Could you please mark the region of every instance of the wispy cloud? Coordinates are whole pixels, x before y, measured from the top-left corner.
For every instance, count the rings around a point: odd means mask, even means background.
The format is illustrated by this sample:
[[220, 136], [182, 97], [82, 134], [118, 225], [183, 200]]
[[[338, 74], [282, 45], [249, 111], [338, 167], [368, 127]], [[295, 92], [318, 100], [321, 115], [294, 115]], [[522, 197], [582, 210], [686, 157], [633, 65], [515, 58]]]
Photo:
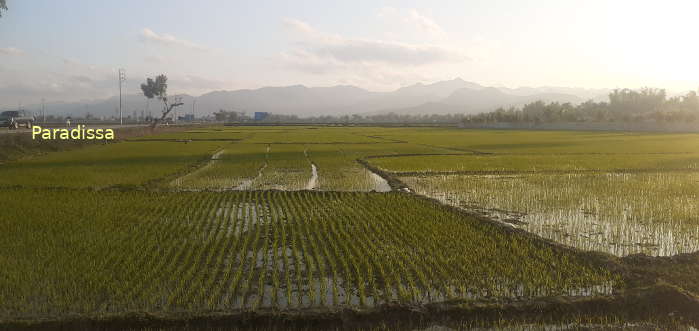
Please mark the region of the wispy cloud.
[[284, 19], [285, 26], [293, 32], [301, 34], [301, 40], [295, 43], [297, 50], [291, 53], [301, 53], [345, 63], [377, 63], [408, 66], [467, 60], [468, 58], [457, 50], [437, 45], [404, 43], [400, 42], [366, 39], [355, 39], [324, 33], [314, 28], [308, 23], [294, 19]]
[[425, 15], [416, 9], [400, 9], [388, 6], [379, 9], [378, 16], [383, 19], [388, 19], [397, 20], [408, 26], [427, 33], [437, 39], [443, 39], [447, 37], [447, 34], [441, 26], [431, 18]]
[[324, 32], [303, 21], [296, 19], [284, 19], [284, 27], [293, 35], [293, 41], [290, 48], [280, 54], [280, 58], [286, 67], [308, 74], [329, 77], [342, 77], [343, 81], [367, 87], [383, 89], [395, 87], [405, 83], [417, 80], [429, 80], [429, 74], [435, 66], [442, 66], [471, 60], [460, 49], [442, 45], [409, 43], [389, 40], [354, 38]]
[[143, 41], [148, 42], [156, 43], [162, 45], [168, 46], [181, 47], [194, 50], [207, 52], [213, 50], [210, 48], [187, 40], [176, 38], [175, 36], [168, 34], [159, 34], [148, 28], [143, 28], [141, 32], [141, 37]]

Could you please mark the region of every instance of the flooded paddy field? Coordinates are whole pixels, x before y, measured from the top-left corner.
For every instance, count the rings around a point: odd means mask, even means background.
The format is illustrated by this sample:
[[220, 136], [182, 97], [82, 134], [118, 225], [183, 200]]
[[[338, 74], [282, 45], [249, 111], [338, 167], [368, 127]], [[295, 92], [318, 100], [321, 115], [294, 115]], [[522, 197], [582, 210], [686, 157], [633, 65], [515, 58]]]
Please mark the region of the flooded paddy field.
[[[698, 135], [464, 130], [441, 128], [318, 127], [306, 126], [230, 127], [198, 128], [29, 157], [0, 165], [0, 200], [12, 202], [0, 215], [0, 326], [76, 319], [82, 323], [104, 323], [104, 316], [155, 329], [184, 318], [207, 323], [218, 320], [234, 323], [253, 313], [265, 327], [279, 320], [326, 321], [329, 329], [375, 329], [376, 325], [413, 330], [480, 328], [486, 330], [636, 329], [691, 329], [699, 324], [692, 313], [699, 310], [699, 209]], [[147, 318], [128, 318], [129, 314], [148, 314]], [[395, 324], [400, 320], [419, 321], [408, 325]]]
[[621, 256], [642, 253], [653, 256], [668, 256], [699, 251], [699, 206], [696, 202], [699, 191], [699, 172], [661, 172], [657, 173], [619, 173], [539, 175], [533, 174], [511, 175], [456, 175], [405, 177], [400, 178], [417, 193], [435, 198], [442, 202], [476, 212], [555, 241], [585, 250], [602, 251]]
[[[399, 193], [377, 195], [368, 193], [254, 191], [250, 192], [207, 192], [160, 193], [110, 191], [85, 196], [83, 190], [58, 190], [46, 191], [16, 189], [1, 191], [0, 198], [16, 197], [21, 205], [14, 214], [0, 216], [0, 226], [3, 230], [1, 261], [5, 267], [0, 273], [4, 283], [0, 296], [0, 315], [17, 318], [74, 313], [115, 313], [127, 311], [208, 311], [232, 309], [338, 307], [370, 307], [389, 303], [424, 304], [452, 299], [473, 300], [515, 300], [556, 295], [590, 296], [611, 294], [615, 287], [624, 287], [621, 278], [575, 252], [539, 244], [533, 239], [500, 231], [497, 227], [464, 217], [443, 207]], [[30, 197], [48, 201], [42, 209], [25, 208], [32, 203]], [[26, 220], [21, 224], [14, 223], [15, 218]]]

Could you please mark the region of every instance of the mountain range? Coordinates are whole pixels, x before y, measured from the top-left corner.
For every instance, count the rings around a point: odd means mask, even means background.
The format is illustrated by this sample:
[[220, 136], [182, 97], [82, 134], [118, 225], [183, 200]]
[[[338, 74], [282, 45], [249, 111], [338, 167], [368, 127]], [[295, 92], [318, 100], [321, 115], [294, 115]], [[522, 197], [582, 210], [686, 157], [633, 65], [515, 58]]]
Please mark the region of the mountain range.
[[[494, 110], [499, 107], [519, 106], [535, 101], [579, 103], [591, 99], [598, 101], [605, 100], [610, 90], [555, 87], [521, 88], [489, 87], [458, 78], [429, 84], [418, 83], [389, 92], [374, 92], [352, 86], [343, 85], [328, 87], [308, 87], [301, 85], [210, 92], [197, 97], [184, 94], [176, 96], [182, 98], [183, 107], [176, 108], [179, 114], [195, 112], [197, 117], [210, 115], [221, 109], [232, 111], [242, 111], [250, 114], [257, 111], [304, 116], [359, 114], [369, 115], [393, 112], [399, 114], [440, 114], [455, 113], [472, 114]], [[77, 116], [84, 116], [88, 113], [95, 117], [105, 117], [118, 116], [119, 96], [106, 99], [90, 101], [46, 104], [47, 114], [55, 114]], [[124, 97], [124, 117], [151, 113], [155, 116], [162, 108], [162, 104], [156, 100], [148, 100], [141, 95], [132, 94]], [[26, 108], [32, 111], [40, 109], [41, 105], [34, 105]]]

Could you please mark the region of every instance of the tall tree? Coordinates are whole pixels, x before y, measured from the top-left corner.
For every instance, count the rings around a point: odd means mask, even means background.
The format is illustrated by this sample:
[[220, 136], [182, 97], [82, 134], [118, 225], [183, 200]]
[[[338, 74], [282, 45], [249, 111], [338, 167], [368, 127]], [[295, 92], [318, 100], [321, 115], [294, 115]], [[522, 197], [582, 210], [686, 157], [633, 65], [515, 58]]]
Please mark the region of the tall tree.
[[151, 128], [155, 128], [159, 122], [162, 122], [172, 110], [176, 107], [183, 105], [179, 98], [176, 98], [175, 102], [171, 103], [168, 103], [167, 90], [167, 78], [163, 73], [153, 79], [148, 77], [145, 84], [141, 84], [141, 88], [145, 96], [150, 99], [157, 98], [163, 102], [163, 113], [160, 119], [154, 119], [151, 125]]
[[2, 12], [3, 10], [7, 11], [8, 9], [6, 5], [6, 0], [0, 0], [0, 17], [2, 17]]

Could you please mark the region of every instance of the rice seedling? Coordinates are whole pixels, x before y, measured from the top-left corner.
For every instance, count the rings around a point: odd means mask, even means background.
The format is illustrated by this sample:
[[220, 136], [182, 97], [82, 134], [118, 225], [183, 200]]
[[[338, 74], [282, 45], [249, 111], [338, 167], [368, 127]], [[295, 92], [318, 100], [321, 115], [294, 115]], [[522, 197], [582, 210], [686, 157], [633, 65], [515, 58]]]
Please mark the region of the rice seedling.
[[266, 146], [254, 144], [228, 144], [220, 153], [216, 153], [207, 164], [200, 168], [174, 180], [170, 184], [171, 187], [182, 189], [190, 189], [199, 190], [203, 189], [218, 190], [241, 190], [249, 188], [252, 182], [259, 176], [261, 171], [266, 167], [268, 155]]
[[[0, 199], [12, 199], [18, 203], [16, 210], [0, 215], [0, 266], [0, 316], [5, 319], [57, 316], [68, 314], [98, 314], [130, 311], [171, 312], [184, 310], [194, 312], [234, 309], [329, 307], [344, 305], [358, 307], [393, 301], [412, 303], [439, 301], [451, 297], [476, 299], [495, 298], [520, 298], [559, 294], [590, 295], [609, 292], [608, 286], [620, 285], [617, 277], [579, 254], [541, 244], [530, 238], [505, 232], [494, 226], [464, 217], [428, 201], [397, 193], [384, 194], [327, 192], [182, 192], [112, 191], [92, 192], [81, 190], [2, 189]], [[41, 209], [30, 208], [36, 198], [46, 202]]]
[[631, 155], [617, 154], [517, 154], [467, 155], [417, 155], [398, 157], [372, 158], [369, 162], [383, 170], [400, 174], [454, 173], [469, 174], [488, 173], [495, 174], [520, 173], [524, 172], [539, 173], [548, 172], [552, 173], [606, 171], [652, 171], [677, 170], [699, 170], [699, 154], [682, 153], [678, 154], [635, 154]]
[[665, 256], [699, 251], [699, 221], [696, 200], [699, 189], [695, 184], [699, 179], [699, 172], [662, 172], [657, 173], [611, 173], [542, 175], [538, 174], [498, 175], [457, 175], [408, 177], [400, 178], [418, 193], [436, 198], [445, 203], [481, 213], [562, 243], [586, 250], [597, 250], [619, 255], [642, 253]]
[[207, 159], [222, 146], [223, 142], [198, 142], [184, 143], [155, 141], [157, 142], [128, 142], [91, 146], [75, 150], [57, 153], [53, 153], [0, 165], [0, 186], [61, 187], [88, 187], [101, 188], [117, 185], [142, 185], [148, 182], [189, 171], [190, 167], [197, 163]]

